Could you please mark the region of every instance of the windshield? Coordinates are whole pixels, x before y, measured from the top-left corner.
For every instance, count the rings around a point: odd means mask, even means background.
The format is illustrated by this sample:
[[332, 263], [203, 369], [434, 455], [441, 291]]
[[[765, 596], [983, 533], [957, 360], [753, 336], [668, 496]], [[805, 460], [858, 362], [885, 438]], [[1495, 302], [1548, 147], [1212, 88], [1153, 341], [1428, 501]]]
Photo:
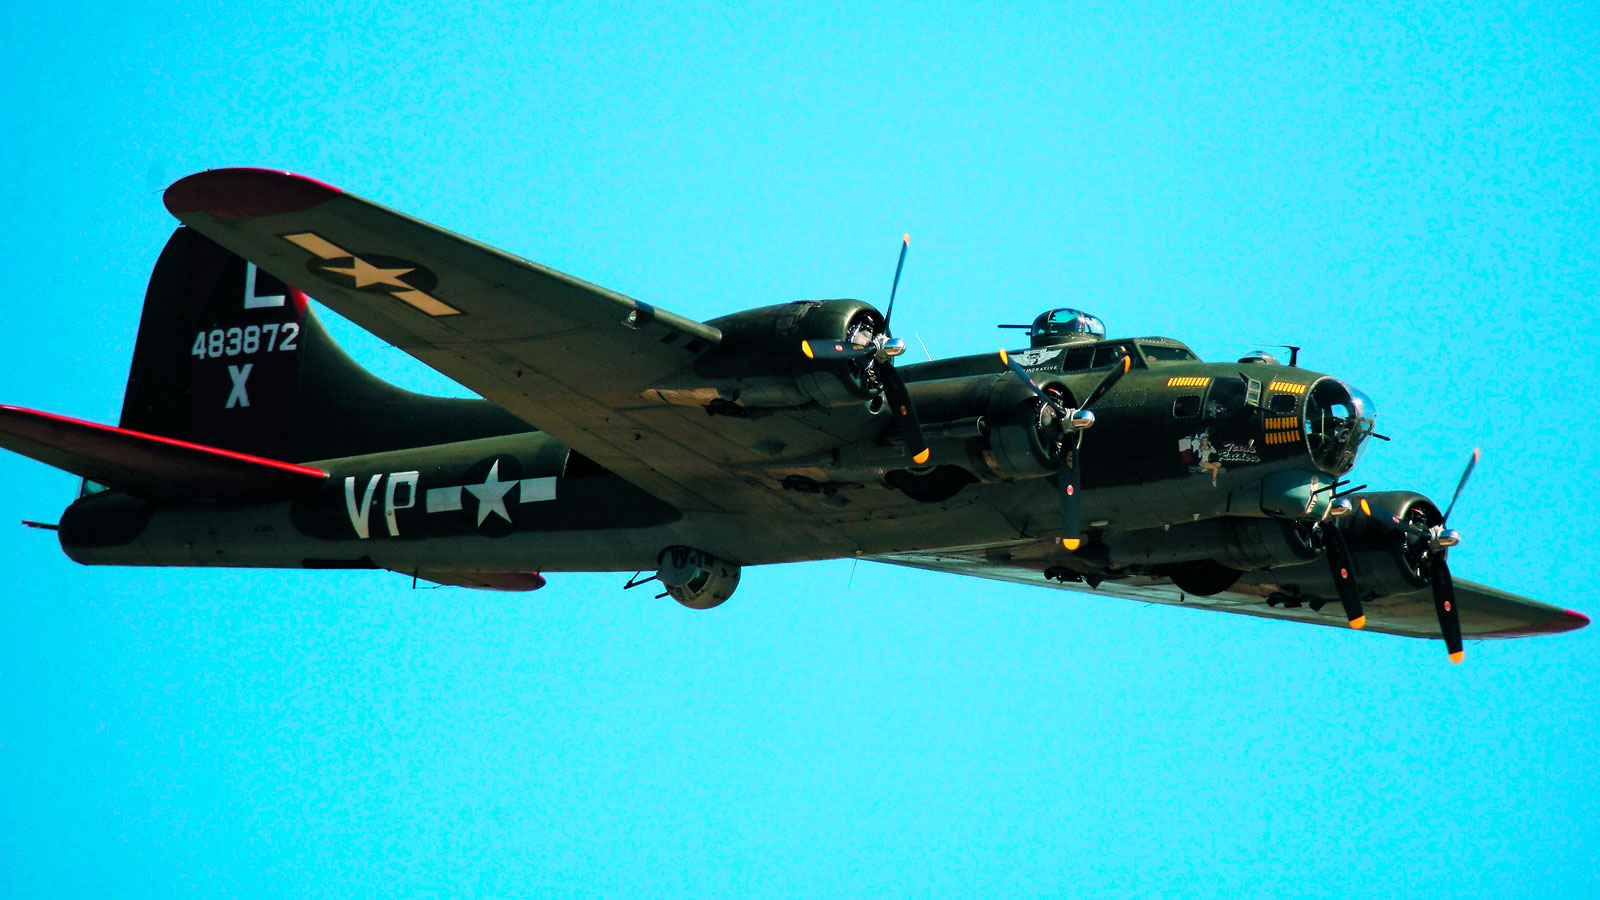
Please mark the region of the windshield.
[[1363, 441], [1372, 432], [1375, 422], [1375, 406], [1368, 396], [1332, 378], [1325, 378], [1314, 384], [1307, 402], [1304, 427], [1310, 452], [1317, 465], [1332, 474], [1343, 475], [1352, 468]]

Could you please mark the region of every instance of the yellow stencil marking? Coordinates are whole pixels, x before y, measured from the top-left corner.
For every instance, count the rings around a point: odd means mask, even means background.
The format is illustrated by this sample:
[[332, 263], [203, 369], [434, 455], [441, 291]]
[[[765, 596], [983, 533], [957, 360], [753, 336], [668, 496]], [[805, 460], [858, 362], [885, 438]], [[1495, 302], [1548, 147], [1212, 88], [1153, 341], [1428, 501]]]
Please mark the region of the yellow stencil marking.
[[1303, 394], [1307, 389], [1306, 385], [1280, 381], [1274, 381], [1269, 384], [1269, 389], [1273, 391], [1284, 392], [1296, 394]]
[[431, 316], [439, 317], [461, 314], [459, 310], [439, 300], [424, 292], [415, 290], [393, 292], [394, 297]]
[[1207, 385], [1212, 379], [1208, 376], [1181, 376], [1169, 378], [1167, 382], [1167, 387], [1201, 387]]
[[314, 233], [299, 233], [301, 234], [284, 235], [285, 239], [318, 257], [324, 259], [329, 259], [354, 256], [352, 254]]

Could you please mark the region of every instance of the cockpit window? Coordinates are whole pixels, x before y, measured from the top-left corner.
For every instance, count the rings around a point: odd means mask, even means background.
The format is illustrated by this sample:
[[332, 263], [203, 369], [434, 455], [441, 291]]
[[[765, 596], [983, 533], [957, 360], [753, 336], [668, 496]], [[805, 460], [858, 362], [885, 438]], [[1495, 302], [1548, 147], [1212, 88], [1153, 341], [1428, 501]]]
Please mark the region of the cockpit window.
[[1137, 346], [1149, 362], [1177, 362], [1198, 360], [1196, 355], [1185, 347], [1145, 343], [1141, 343]]
[[[1120, 343], [1094, 344], [1070, 347], [1066, 350], [1062, 358], [1062, 372], [1071, 372], [1102, 368], [1109, 368], [1117, 363], [1128, 351], [1128, 345]], [[1132, 358], [1132, 365], [1136, 368], [1144, 367], [1143, 361], [1136, 352]]]
[[[1109, 367], [1115, 364], [1128, 354], [1128, 348], [1120, 344], [1099, 345], [1095, 349], [1093, 368]], [[1136, 354], [1134, 358], [1135, 363], [1139, 361]]]

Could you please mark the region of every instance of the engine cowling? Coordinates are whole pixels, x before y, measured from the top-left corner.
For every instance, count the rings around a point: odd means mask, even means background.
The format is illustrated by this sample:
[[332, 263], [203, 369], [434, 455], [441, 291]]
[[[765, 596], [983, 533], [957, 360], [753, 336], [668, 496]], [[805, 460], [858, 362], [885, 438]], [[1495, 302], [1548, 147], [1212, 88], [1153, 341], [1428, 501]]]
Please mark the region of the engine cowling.
[[[989, 396], [988, 409], [984, 418], [987, 434], [985, 461], [997, 476], [1008, 479], [1044, 477], [1053, 474], [1059, 467], [1064, 428], [1055, 411], [1013, 378], [1000, 376]], [[1060, 396], [1067, 406], [1076, 406], [1073, 396], [1058, 380], [1044, 379], [1040, 383], [1045, 390]]]
[[651, 393], [664, 400], [683, 405], [706, 406], [720, 402], [744, 409], [790, 408], [816, 405], [831, 407], [864, 402], [877, 392], [870, 360], [813, 360], [803, 356], [801, 342], [843, 342], [862, 346], [885, 327], [883, 317], [871, 304], [856, 300], [799, 301], [799, 302], [756, 308], [708, 321], [723, 334], [717, 346], [699, 358], [692, 369], [692, 377], [679, 386], [669, 380], [653, 387]]
[[723, 560], [703, 551], [680, 546], [665, 549], [659, 557], [658, 577], [669, 595], [686, 607], [701, 610], [713, 608], [728, 599], [738, 586], [742, 571], [739, 565]]
[[1365, 594], [1384, 596], [1413, 591], [1430, 584], [1428, 544], [1401, 527], [1401, 523], [1426, 531], [1441, 523], [1443, 517], [1437, 506], [1428, 498], [1415, 492], [1393, 491], [1364, 493], [1349, 496], [1357, 510], [1337, 521], [1350, 548], [1360, 590]]

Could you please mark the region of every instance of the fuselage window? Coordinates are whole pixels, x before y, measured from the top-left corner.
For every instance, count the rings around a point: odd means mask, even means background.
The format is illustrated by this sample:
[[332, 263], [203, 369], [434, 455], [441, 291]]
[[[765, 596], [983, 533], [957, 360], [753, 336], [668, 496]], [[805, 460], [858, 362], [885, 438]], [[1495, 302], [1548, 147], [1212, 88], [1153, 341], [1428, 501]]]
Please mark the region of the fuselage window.
[[1270, 409], [1276, 413], [1291, 413], [1295, 411], [1298, 403], [1298, 396], [1291, 394], [1286, 394], [1280, 393], [1273, 396], [1270, 402]]
[[1220, 378], [1212, 384], [1205, 406], [1205, 416], [1209, 419], [1229, 418], [1246, 412], [1246, 383], [1243, 379], [1229, 378]]
[[1187, 418], [1199, 416], [1201, 409], [1201, 397], [1197, 395], [1183, 395], [1176, 398], [1173, 405], [1173, 415], [1177, 418]]

